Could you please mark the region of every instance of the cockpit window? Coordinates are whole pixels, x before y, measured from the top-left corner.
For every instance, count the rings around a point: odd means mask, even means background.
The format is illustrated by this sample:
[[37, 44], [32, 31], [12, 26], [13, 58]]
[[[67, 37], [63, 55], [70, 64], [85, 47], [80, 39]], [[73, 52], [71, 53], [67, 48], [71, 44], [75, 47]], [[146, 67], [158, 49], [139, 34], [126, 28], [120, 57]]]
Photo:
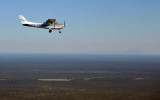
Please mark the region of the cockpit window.
[[45, 23], [48, 25], [52, 24], [52, 22], [47, 22], [49, 23]]
[[49, 19], [43, 24], [50, 25], [52, 24], [55, 23], [56, 19]]

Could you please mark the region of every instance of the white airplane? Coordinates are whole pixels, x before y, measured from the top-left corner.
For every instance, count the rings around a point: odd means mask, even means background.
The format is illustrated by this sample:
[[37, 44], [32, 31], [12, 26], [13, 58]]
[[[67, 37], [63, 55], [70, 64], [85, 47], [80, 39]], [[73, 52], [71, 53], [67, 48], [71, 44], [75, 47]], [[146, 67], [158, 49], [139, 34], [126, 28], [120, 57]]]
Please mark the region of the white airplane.
[[60, 33], [62, 32], [60, 30], [64, 28], [66, 25], [65, 26], [65, 22], [64, 20], [64, 24], [60, 24], [56, 23], [56, 19], [49, 19], [45, 22], [44, 23], [40, 23], [30, 22], [25, 19], [22, 15], [19, 15], [19, 17], [23, 26], [26, 26], [40, 28], [49, 29], [49, 33], [51, 33], [53, 29], [54, 30], [59, 30], [59, 34]]

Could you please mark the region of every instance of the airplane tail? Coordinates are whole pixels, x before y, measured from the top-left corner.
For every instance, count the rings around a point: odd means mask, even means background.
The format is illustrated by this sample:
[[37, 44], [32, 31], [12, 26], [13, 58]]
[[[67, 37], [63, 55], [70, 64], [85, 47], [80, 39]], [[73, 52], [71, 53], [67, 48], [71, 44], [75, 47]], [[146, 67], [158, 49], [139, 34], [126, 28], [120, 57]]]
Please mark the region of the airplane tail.
[[20, 20], [23, 21], [28, 21], [21, 15], [19, 15]]
[[21, 15], [19, 15], [19, 19], [20, 19], [22, 24], [27, 24], [29, 22]]

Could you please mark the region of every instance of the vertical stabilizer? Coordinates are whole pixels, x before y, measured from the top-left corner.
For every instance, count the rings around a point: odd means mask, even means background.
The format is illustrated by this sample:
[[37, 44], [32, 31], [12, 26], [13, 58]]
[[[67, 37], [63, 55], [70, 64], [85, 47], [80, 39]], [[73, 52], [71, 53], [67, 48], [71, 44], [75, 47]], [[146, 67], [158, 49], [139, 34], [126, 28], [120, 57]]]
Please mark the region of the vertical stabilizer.
[[20, 20], [23, 21], [28, 21], [21, 15], [19, 15]]
[[25, 25], [23, 24], [28, 24], [28, 21], [21, 15], [19, 15], [19, 19], [20, 19], [22, 24]]

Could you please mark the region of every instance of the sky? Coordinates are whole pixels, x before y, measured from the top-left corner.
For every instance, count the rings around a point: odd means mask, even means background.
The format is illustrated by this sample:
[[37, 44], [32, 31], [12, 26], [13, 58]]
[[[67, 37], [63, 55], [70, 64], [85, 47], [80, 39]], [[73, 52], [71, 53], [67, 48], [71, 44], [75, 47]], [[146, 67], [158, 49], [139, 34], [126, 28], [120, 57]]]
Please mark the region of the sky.
[[[160, 55], [160, 0], [1, 0], [0, 3], [0, 53], [96, 53], [115, 54], [124, 53], [128, 51], [136, 51], [141, 52], [144, 54], [151, 54]], [[50, 34], [47, 29], [34, 28], [30, 27], [25, 27], [21, 25], [18, 15], [23, 15], [27, 20], [40, 23], [45, 21], [50, 18], [55, 18], [60, 23], [66, 22], [66, 28], [62, 30], [61, 34], [58, 33], [58, 31], [54, 31]]]

